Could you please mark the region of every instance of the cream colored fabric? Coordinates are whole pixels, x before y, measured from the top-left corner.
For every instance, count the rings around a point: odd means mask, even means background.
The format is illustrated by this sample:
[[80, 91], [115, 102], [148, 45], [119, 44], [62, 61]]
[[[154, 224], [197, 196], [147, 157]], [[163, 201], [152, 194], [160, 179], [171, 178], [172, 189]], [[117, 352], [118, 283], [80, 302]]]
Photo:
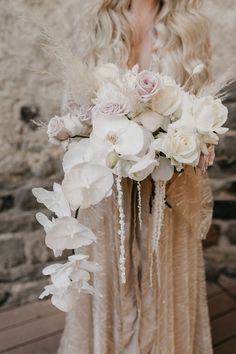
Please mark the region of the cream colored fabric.
[[137, 193], [137, 187], [135, 183], [127, 179], [123, 180], [125, 214], [126, 218], [126, 262], [127, 284], [120, 284], [118, 264], [119, 256], [118, 217], [115, 187], [112, 196], [106, 199], [96, 206], [88, 210], [80, 212], [79, 219], [94, 230], [98, 238], [97, 245], [83, 250], [89, 253], [103, 267], [103, 271], [95, 275], [94, 282], [104, 298], [98, 298], [82, 293], [77, 308], [67, 315], [66, 325], [60, 348], [59, 354], [212, 354], [212, 348], [207, 305], [201, 239], [205, 235], [211, 222], [212, 200], [207, 178], [189, 166], [182, 175], [175, 175], [167, 186], [167, 201], [170, 207], [166, 207], [165, 216], [158, 256], [155, 260], [153, 271], [153, 287], [150, 287], [150, 276], [149, 272], [151, 239], [152, 233], [152, 217], [151, 210], [153, 186], [150, 177], [142, 182], [142, 215], [143, 223], [141, 231], [138, 222]]

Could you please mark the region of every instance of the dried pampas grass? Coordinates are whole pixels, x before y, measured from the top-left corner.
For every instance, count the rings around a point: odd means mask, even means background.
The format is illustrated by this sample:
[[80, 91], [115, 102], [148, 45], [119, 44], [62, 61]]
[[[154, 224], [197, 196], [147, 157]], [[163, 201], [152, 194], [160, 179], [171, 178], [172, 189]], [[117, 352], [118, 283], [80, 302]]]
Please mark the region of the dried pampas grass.
[[227, 97], [227, 89], [230, 83], [236, 79], [236, 40], [235, 36], [236, 30], [236, 0], [204, 0], [203, 12], [209, 18], [211, 48], [211, 59], [212, 81], [208, 86], [203, 88], [201, 95], [209, 94], [223, 98]]
[[77, 55], [73, 53], [72, 49], [66, 40], [62, 41], [55, 36], [49, 29], [45, 27], [41, 29], [41, 45], [44, 51], [45, 52], [52, 57], [54, 57], [55, 62], [59, 65], [59, 69], [60, 77], [64, 82], [68, 92], [68, 95], [72, 98], [74, 102], [85, 105], [90, 103], [94, 95], [97, 88], [97, 83], [94, 75], [92, 70], [84, 63], [80, 59]]
[[92, 70], [86, 64], [82, 62], [78, 56], [78, 54], [73, 51], [73, 37], [71, 27], [74, 27], [68, 25], [62, 15], [58, 13], [55, 15], [60, 25], [60, 30], [56, 26], [50, 28], [40, 15], [40, 14], [36, 12], [31, 14], [30, 18], [21, 15], [21, 22], [27, 24], [31, 23], [31, 27], [35, 29], [35, 33], [37, 33], [36, 40], [37, 44], [53, 64], [50, 72], [38, 70], [39, 69], [30, 70], [45, 76], [55, 78], [63, 82], [67, 90], [67, 94], [75, 103], [82, 104], [86, 104], [90, 103], [97, 88], [96, 80]]

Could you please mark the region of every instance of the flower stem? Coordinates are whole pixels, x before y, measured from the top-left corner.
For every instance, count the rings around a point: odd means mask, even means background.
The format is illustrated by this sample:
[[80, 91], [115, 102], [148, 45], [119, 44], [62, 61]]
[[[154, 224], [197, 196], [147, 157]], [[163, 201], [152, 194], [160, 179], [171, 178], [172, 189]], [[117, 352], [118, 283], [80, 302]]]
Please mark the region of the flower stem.
[[80, 208], [78, 208], [75, 213], [75, 219], [79, 218], [78, 217], [78, 215]]

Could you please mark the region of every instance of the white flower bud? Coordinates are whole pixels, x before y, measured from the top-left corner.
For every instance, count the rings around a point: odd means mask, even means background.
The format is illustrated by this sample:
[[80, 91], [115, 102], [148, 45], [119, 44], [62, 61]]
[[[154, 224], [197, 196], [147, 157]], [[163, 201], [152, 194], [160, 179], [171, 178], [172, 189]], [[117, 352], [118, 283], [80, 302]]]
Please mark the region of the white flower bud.
[[119, 159], [119, 155], [114, 151], [110, 151], [112, 152], [109, 152], [106, 158], [106, 164], [108, 168], [112, 168], [111, 169], [115, 167]]

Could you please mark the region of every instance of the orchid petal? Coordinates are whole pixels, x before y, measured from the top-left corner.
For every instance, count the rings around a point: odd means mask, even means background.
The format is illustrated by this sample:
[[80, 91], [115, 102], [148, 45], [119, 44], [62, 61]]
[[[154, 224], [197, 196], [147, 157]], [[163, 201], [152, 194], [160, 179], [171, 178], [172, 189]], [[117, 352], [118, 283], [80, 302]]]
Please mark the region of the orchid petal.
[[96, 241], [96, 237], [90, 229], [79, 223], [77, 219], [70, 217], [66, 217], [57, 219], [53, 222], [53, 226], [47, 233], [45, 241], [47, 246], [52, 249], [58, 250], [71, 249], [75, 249], [83, 246], [88, 245]]
[[82, 286], [81, 287], [81, 291], [86, 293], [90, 293], [89, 294], [101, 297], [103, 297], [101, 293], [95, 288], [86, 282], [83, 282]]
[[56, 294], [53, 295], [51, 299], [52, 304], [60, 310], [64, 312], [68, 312], [73, 309], [73, 308], [76, 304], [78, 300], [78, 293], [76, 290], [72, 290], [61, 294], [60, 293]]
[[63, 190], [71, 206], [72, 210], [76, 210], [80, 207], [83, 209], [87, 208], [98, 203], [106, 197], [110, 195], [112, 191], [113, 179], [112, 171], [106, 167], [100, 165], [89, 163], [82, 163], [73, 168], [69, 173], [65, 175], [62, 185]]
[[157, 164], [157, 161], [154, 159], [146, 159], [144, 158], [132, 166], [129, 172], [129, 176], [134, 180], [139, 181], [141, 181], [148, 177], [150, 175]]
[[159, 164], [152, 173], [152, 177], [154, 181], [160, 180], [162, 181], [166, 181], [170, 180], [174, 173], [174, 167], [171, 163], [169, 159], [160, 157], [159, 160]]
[[69, 255], [68, 260], [72, 262], [80, 261], [86, 259], [90, 258], [89, 257], [88, 255], [76, 254], [71, 256], [70, 257]]
[[40, 212], [38, 213], [36, 213], [35, 217], [39, 224], [43, 226], [46, 233], [50, 230], [53, 225], [52, 221], [48, 219], [48, 217], [44, 214]]
[[91, 140], [100, 140], [104, 142], [107, 146], [108, 152], [113, 150], [122, 155], [135, 155], [139, 153], [143, 148], [144, 140], [143, 131], [141, 126], [135, 122], [130, 120], [124, 116], [101, 116], [93, 121], [93, 131], [91, 135]]
[[148, 110], [143, 112], [135, 118], [135, 120], [137, 123], [141, 123], [148, 131], [153, 132], [160, 128], [163, 123], [164, 119], [165, 118], [161, 115], [157, 113], [150, 110]]
[[42, 188], [33, 188], [32, 191], [33, 194], [36, 198], [38, 202], [43, 204], [50, 210], [54, 212], [58, 217], [69, 216], [71, 215], [69, 204], [64, 195], [62, 191], [62, 189], [60, 185], [56, 183], [54, 183], [54, 191], [47, 191], [46, 189]]

